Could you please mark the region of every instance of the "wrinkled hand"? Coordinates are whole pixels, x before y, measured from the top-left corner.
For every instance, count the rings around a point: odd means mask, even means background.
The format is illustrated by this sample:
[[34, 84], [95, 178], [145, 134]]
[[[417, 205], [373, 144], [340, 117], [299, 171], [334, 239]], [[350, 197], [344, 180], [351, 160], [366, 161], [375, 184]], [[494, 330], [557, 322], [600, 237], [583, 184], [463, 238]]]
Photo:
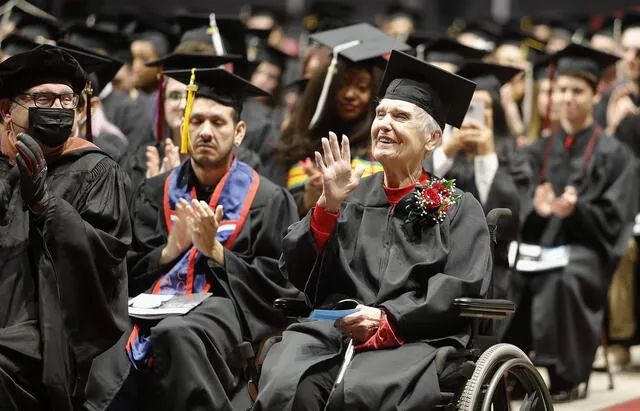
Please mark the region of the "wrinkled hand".
[[146, 172], [145, 177], [148, 179], [154, 177], [160, 173], [160, 157], [158, 149], [154, 146], [149, 145], [146, 149]]
[[34, 215], [39, 216], [44, 214], [51, 198], [48, 192], [46, 182], [47, 170], [47, 166], [45, 158], [41, 148], [38, 144], [32, 137], [25, 133], [18, 134], [18, 141], [16, 145], [18, 153], [16, 157], [17, 164], [20, 174], [21, 195], [25, 204]]
[[342, 148], [338, 143], [337, 136], [331, 131], [329, 139], [322, 137], [322, 143], [324, 154], [324, 159], [316, 150], [315, 155], [317, 166], [322, 176], [322, 184], [323, 190], [318, 202], [319, 206], [330, 212], [337, 212], [341, 204], [358, 185], [364, 171], [364, 167], [358, 166], [356, 170], [352, 172], [349, 142], [348, 138], [344, 134], [342, 140]]
[[460, 131], [459, 137], [466, 151], [476, 155], [487, 155], [494, 152], [494, 139], [492, 130], [485, 125], [472, 120], [465, 122], [465, 123]]
[[224, 262], [223, 246], [216, 238], [217, 231], [223, 217], [223, 207], [218, 205], [214, 213], [206, 202], [202, 201], [194, 200], [187, 208], [189, 214], [188, 221], [194, 246], [204, 255], [212, 259], [222, 266]]
[[308, 178], [305, 183], [304, 188], [304, 194], [302, 204], [302, 211], [305, 212], [314, 207], [321, 195], [323, 190], [322, 179], [322, 174], [314, 167], [310, 157], [305, 160], [300, 162], [303, 170]]
[[192, 235], [187, 220], [189, 216], [187, 210], [189, 203], [182, 198], [175, 208], [175, 214], [171, 230], [168, 237], [167, 244], [162, 251], [160, 263], [165, 264], [174, 260], [180, 256], [192, 246]]
[[171, 139], [166, 139], [165, 143], [164, 156], [160, 169], [160, 173], [172, 170], [180, 165], [181, 162], [180, 157], [180, 151], [179, 147], [175, 145]]
[[363, 305], [359, 305], [355, 308], [359, 311], [357, 312], [346, 316], [335, 322], [335, 326], [345, 335], [353, 339], [355, 344], [361, 344], [365, 342], [375, 334], [385, 317], [384, 312], [380, 309]]
[[571, 186], [566, 186], [563, 194], [559, 197], [554, 200], [552, 204], [552, 210], [553, 214], [557, 216], [562, 218], [566, 218], [574, 212], [576, 203], [578, 198], [577, 191], [575, 187]]
[[551, 183], [547, 182], [538, 186], [535, 191], [534, 200], [534, 209], [539, 215], [543, 217], [547, 217], [551, 215], [553, 211], [552, 205], [555, 199], [555, 194], [552, 187]]

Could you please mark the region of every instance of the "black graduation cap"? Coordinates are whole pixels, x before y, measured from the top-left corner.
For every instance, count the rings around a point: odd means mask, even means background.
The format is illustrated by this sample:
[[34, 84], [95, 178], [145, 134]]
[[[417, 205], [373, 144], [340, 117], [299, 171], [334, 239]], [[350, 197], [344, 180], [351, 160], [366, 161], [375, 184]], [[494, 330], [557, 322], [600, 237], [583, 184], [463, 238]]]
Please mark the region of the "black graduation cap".
[[354, 63], [360, 63], [379, 58], [389, 53], [393, 50], [407, 51], [411, 48], [408, 44], [399, 41], [387, 35], [380, 30], [369, 24], [365, 23], [361, 23], [345, 27], [317, 33], [310, 36], [310, 39], [328, 47], [332, 49], [334, 53], [341, 56]]
[[554, 55], [545, 53], [536, 59], [533, 65], [533, 78], [536, 80], [546, 79], [551, 77], [552, 69], [550, 65], [553, 59]]
[[342, 1], [320, 0], [315, 0], [306, 11], [303, 23], [305, 30], [310, 33], [321, 31], [325, 31], [342, 27], [349, 25], [352, 21], [356, 10], [354, 6]]
[[265, 46], [263, 47], [258, 47], [256, 56], [255, 61], [257, 63], [265, 62], [270, 63], [279, 67], [282, 73], [284, 73], [289, 56], [283, 52], [271, 46]]
[[405, 53], [394, 50], [391, 54], [384, 75], [379, 93], [379, 97], [410, 102], [423, 109], [434, 118], [441, 128], [448, 124], [459, 128], [465, 116], [476, 86], [472, 81], [438, 68], [430, 64], [421, 61]]
[[101, 54], [86, 48], [65, 42], [58, 42], [57, 47], [72, 55], [78, 62], [83, 69], [90, 75], [92, 83], [94, 96], [99, 94], [109, 82], [113, 79], [124, 63], [123, 61], [110, 56]]
[[[246, 56], [246, 47], [245, 38], [247, 34], [247, 30], [244, 24], [238, 16], [217, 14], [214, 14], [216, 24], [223, 46], [225, 54], [233, 54], [242, 56]], [[180, 13], [175, 16], [182, 33], [181, 42], [190, 40], [211, 42], [214, 33], [211, 29], [211, 13]]]
[[208, 68], [216, 68], [221, 65], [235, 61], [240, 60], [240, 56], [228, 55], [219, 56], [215, 55], [210, 55], [198, 53], [183, 53], [173, 52], [157, 60], [147, 63], [146, 66], [153, 67], [162, 67], [166, 70], [184, 69], [186, 67], [201, 69]]
[[56, 47], [47, 45], [40, 45], [35, 49], [15, 55], [0, 63], [0, 98], [11, 98], [37, 85], [48, 83], [58, 83], [67, 84], [78, 94], [83, 91], [87, 81], [87, 75], [75, 58], [68, 53]]
[[316, 110], [309, 124], [309, 129], [313, 128], [319, 119], [324, 106], [333, 77], [336, 71], [338, 55], [353, 63], [363, 64], [374, 63], [393, 50], [409, 50], [410, 46], [386, 35], [376, 28], [366, 23], [362, 23], [350, 26], [313, 34], [309, 38], [332, 49], [333, 57], [325, 79]]
[[625, 12], [622, 17], [622, 30], [627, 30], [625, 29], [636, 27], [640, 27], [640, 11], [633, 9]]
[[490, 92], [493, 99], [499, 99], [500, 88], [514, 78], [518, 74], [522, 72], [521, 70], [513, 67], [477, 61], [467, 61], [459, 69], [457, 73], [460, 76], [468, 79], [476, 83], [476, 90], [484, 90]]
[[21, 35], [34, 40], [40, 37], [50, 40], [55, 40], [58, 38], [61, 28], [59, 21], [55, 19], [46, 18], [26, 13], [18, 9], [15, 16], [15, 25]]
[[[238, 115], [241, 115], [244, 102], [249, 97], [271, 96], [269, 93], [253, 85], [244, 79], [223, 69], [214, 68], [212, 69], [170, 70], [164, 72], [164, 74], [184, 84], [188, 85], [187, 105], [185, 109], [185, 120], [183, 124], [188, 125], [188, 121], [193, 103], [193, 98], [198, 97], [212, 99], [224, 105], [234, 108]], [[186, 154], [189, 141], [189, 126], [184, 126], [182, 130], [181, 147], [181, 152]]]
[[564, 49], [556, 53], [552, 58], [555, 63], [555, 70], [557, 75], [576, 75], [584, 78], [594, 86], [598, 83], [603, 70], [617, 62], [620, 58], [617, 56], [599, 51], [589, 47], [572, 43]]
[[453, 39], [442, 37], [425, 45], [423, 49], [423, 60], [430, 63], [447, 63], [454, 64], [458, 66], [462, 64], [465, 60], [471, 60], [480, 59], [486, 55], [486, 51], [466, 46]]
[[122, 33], [104, 28], [96, 27], [90, 27], [80, 24], [76, 24], [66, 28], [65, 41], [68, 43], [95, 51], [102, 54], [107, 54], [117, 58], [125, 62], [131, 62], [130, 45], [130, 41], [129, 37]]
[[132, 40], [143, 40], [151, 42], [155, 46], [156, 50], [159, 55], [165, 55], [169, 53], [175, 40], [173, 30], [170, 25], [161, 19], [146, 15], [143, 14], [144, 17], [140, 17], [136, 20], [132, 35]]
[[11, 56], [31, 50], [38, 46], [38, 44], [32, 40], [28, 38], [18, 34], [14, 33], [9, 33], [0, 43], [0, 47], [6, 56]]
[[521, 49], [525, 54], [528, 61], [532, 61], [539, 57], [540, 53], [544, 53], [545, 47], [544, 43], [534, 38], [532, 34], [527, 33], [517, 28], [511, 27], [506, 27], [503, 31], [497, 43], [497, 47], [504, 45], [512, 45]]
[[407, 40], [407, 42], [411, 47], [415, 48], [421, 45], [425, 45], [430, 43], [442, 37], [442, 34], [436, 32], [419, 30], [410, 34]]

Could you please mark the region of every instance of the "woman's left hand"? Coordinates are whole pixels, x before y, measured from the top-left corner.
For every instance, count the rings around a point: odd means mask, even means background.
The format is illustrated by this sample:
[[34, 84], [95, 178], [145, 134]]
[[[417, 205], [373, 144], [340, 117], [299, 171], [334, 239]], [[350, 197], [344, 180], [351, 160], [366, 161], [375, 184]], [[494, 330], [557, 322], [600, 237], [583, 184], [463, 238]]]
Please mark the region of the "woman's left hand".
[[466, 122], [462, 129], [460, 131], [462, 140], [465, 147], [467, 147], [467, 151], [469, 151], [476, 155], [487, 155], [492, 153], [495, 151], [494, 146], [494, 138], [492, 130], [484, 124], [469, 120], [471, 121]]
[[362, 305], [356, 306], [357, 312], [346, 316], [335, 322], [335, 326], [345, 335], [353, 339], [355, 344], [361, 344], [365, 342], [375, 334], [385, 317], [384, 312], [380, 309]]

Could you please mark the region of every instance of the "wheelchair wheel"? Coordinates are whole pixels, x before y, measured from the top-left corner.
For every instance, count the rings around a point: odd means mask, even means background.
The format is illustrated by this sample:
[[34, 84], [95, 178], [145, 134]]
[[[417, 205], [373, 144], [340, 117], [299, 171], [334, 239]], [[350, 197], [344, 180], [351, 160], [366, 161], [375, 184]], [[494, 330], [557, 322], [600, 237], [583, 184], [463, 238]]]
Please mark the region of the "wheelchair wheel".
[[[527, 356], [518, 348], [509, 344], [497, 344], [486, 350], [478, 360], [472, 378], [468, 380], [458, 401], [458, 411], [478, 411], [509, 410], [509, 407], [504, 380], [506, 376], [514, 377], [521, 385], [526, 395], [522, 409], [552, 411], [553, 407], [550, 395], [544, 381]], [[500, 405], [495, 399], [502, 400]]]

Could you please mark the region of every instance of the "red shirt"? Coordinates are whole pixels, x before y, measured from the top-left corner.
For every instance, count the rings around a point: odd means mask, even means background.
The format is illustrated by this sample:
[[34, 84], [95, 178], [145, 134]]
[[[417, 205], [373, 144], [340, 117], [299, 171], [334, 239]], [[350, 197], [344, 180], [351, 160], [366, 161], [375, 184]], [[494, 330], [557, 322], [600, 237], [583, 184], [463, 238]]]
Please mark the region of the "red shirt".
[[[385, 310], [385, 315], [376, 333], [367, 341], [355, 347], [356, 351], [373, 350], [396, 347], [404, 343], [396, 334], [393, 318]], [[318, 252], [322, 252], [336, 225], [340, 213], [332, 213], [328, 212], [317, 204], [313, 212], [310, 225]], [[398, 202], [415, 188], [415, 183], [405, 187], [395, 188], [384, 187], [385, 193], [393, 209]], [[419, 179], [422, 185], [429, 179], [429, 176], [424, 170]]]

